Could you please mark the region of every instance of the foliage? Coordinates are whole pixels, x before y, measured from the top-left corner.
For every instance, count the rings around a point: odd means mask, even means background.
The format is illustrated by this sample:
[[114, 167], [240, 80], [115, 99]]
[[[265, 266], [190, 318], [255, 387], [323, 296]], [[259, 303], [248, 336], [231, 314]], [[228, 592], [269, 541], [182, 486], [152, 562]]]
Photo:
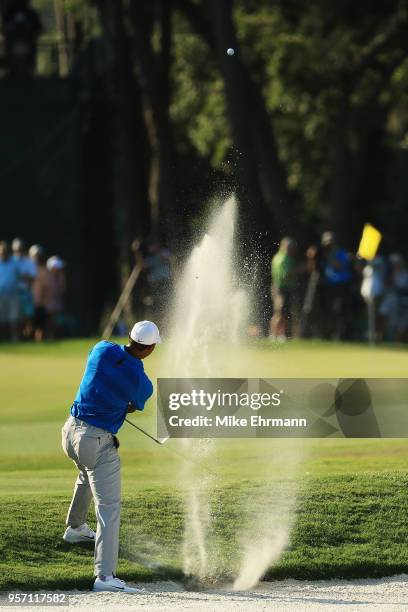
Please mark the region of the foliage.
[[[351, 154], [364, 146], [364, 140], [373, 128], [369, 121], [377, 122], [379, 117], [378, 108], [384, 108], [383, 125], [376, 124], [374, 128], [387, 133], [378, 146], [399, 148], [398, 133], [391, 134], [388, 127], [389, 117], [402, 116], [408, 84], [408, 62], [403, 60], [408, 50], [403, 37], [399, 38], [395, 31], [405, 32], [407, 13], [406, 3], [391, 2], [386, 5], [363, 2], [356, 5], [349, 2], [329, 5], [325, 2], [305, 3], [276, 3], [272, 9], [268, 2], [255, 3], [244, 0], [237, 3], [236, 22], [248, 63], [262, 90], [278, 139], [280, 156], [286, 164], [288, 185], [302, 195], [303, 213], [311, 222], [316, 214], [323, 218], [328, 195], [328, 186], [336, 170], [330, 162], [330, 151], [343, 104], [348, 104], [355, 120], [343, 126], [348, 147]], [[404, 129], [399, 125], [399, 137], [406, 135], [406, 120]]]
[[219, 166], [225, 159], [231, 144], [226, 113], [223, 83], [210, 52], [205, 42], [192, 32], [182, 14], [176, 13], [173, 21], [174, 33], [172, 79], [172, 99], [170, 110], [179, 151], [184, 153], [188, 143], [196, 150], [198, 155], [210, 159], [214, 167]]
[[[256, 87], [267, 114], [287, 188], [298, 204], [296, 212], [299, 229], [319, 230], [333, 220], [351, 232], [357, 232], [363, 220], [379, 220], [389, 237], [402, 235], [383, 211], [389, 200], [396, 214], [402, 213], [407, 201], [403, 151], [408, 147], [408, 114], [406, 105], [408, 82], [408, 1], [404, 0], [329, 3], [325, 0], [302, 2], [298, 0], [233, 0], [234, 24], [239, 52], [229, 61], [243, 63]], [[232, 111], [226, 100], [225, 77], [214, 44], [214, 23], [211, 19], [210, 1], [202, 0], [177, 0], [171, 7], [170, 83], [169, 92], [160, 98], [162, 109], [149, 109], [148, 98], [144, 96], [145, 116], [170, 117], [171, 132], [160, 132], [159, 149], [174, 152], [174, 165], [184, 169], [176, 191], [189, 188], [188, 176], [196, 176], [194, 165], [203, 160], [218, 172], [228, 175], [231, 167], [227, 164], [235, 145], [231, 131]], [[140, 57], [137, 36], [130, 34], [129, 21], [143, 20], [147, 13], [152, 21], [150, 47], [156, 59], [164, 8], [168, 6], [164, 0], [142, 1], [137, 9], [129, 0], [120, 0], [119, 5], [123, 14], [122, 34], [109, 42], [116, 44], [125, 31], [130, 36], [126, 54], [132, 49], [132, 72], [128, 77], [139, 80], [137, 87], [144, 91], [146, 84], [139, 77]], [[78, 21], [87, 22], [86, 31], [106, 39], [113, 34], [105, 25], [102, 32], [94, 11], [104, 14], [108, 5], [100, 0], [67, 0], [65, 7]], [[38, 7], [49, 13], [51, 5], [47, 0], [37, 0]], [[158, 76], [154, 86], [159, 91], [163, 79]], [[186, 172], [185, 159], [191, 159], [190, 172]], [[255, 117], [250, 115], [245, 119], [250, 126]], [[352, 209], [360, 211], [350, 222]], [[240, 154], [254, 156], [253, 149]], [[242, 85], [242, 96], [247, 95], [247, 89]], [[149, 78], [155, 79], [153, 66]], [[225, 39], [225, 51], [231, 43]], [[120, 60], [125, 66], [129, 57]]]

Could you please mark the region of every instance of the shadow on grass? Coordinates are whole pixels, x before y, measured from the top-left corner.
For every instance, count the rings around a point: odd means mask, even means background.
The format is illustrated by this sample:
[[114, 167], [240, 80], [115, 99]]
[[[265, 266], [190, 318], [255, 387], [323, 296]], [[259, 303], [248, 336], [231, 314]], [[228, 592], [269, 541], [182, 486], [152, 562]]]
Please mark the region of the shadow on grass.
[[[0, 581], [0, 591], [12, 591], [17, 589], [22, 591], [57, 590], [69, 591], [74, 590], [86, 591], [92, 589], [94, 579], [92, 576], [92, 568], [90, 567], [89, 576], [53, 577], [25, 575], [23, 571], [21, 577], [14, 577], [11, 575], [3, 575]], [[132, 583], [166, 581], [171, 580], [182, 583], [184, 579], [183, 571], [168, 567], [163, 567], [159, 570], [146, 570], [145, 568], [125, 570], [120, 573], [120, 577], [126, 581]], [[0, 564], [0, 573], [3, 574], [2, 568]]]
[[381, 565], [375, 562], [349, 563], [339, 563], [335, 565], [323, 565], [317, 568], [303, 567], [299, 566], [295, 567], [282, 566], [270, 569], [266, 574], [264, 578], [265, 581], [275, 581], [287, 579], [308, 580], [323, 580], [340, 579], [347, 580], [375, 578], [385, 577], [408, 573], [408, 564], [404, 563], [393, 563]]
[[[397, 472], [327, 477], [309, 481], [301, 491], [295, 526], [291, 535], [291, 544], [275, 567], [266, 572], [266, 580], [276, 580], [291, 578], [305, 580], [371, 578], [408, 572], [408, 549], [405, 544], [408, 527], [408, 495], [407, 478]], [[0, 516], [0, 589], [89, 589], [92, 584], [93, 560], [92, 546], [67, 544], [62, 540], [66, 507], [65, 501], [55, 498], [34, 502], [23, 498], [3, 501]], [[179, 546], [182, 540], [183, 520], [182, 506], [178, 497], [153, 490], [144, 490], [124, 500], [119, 575], [129, 582], [168, 580], [183, 581]], [[220, 494], [222, 503], [214, 510], [213, 534], [225, 554], [235, 554], [236, 548], [234, 536], [239, 528], [240, 520], [237, 509], [237, 490], [224, 488]], [[246, 483], [243, 490], [238, 491], [239, 495], [250, 495], [250, 485]], [[157, 567], [151, 566], [152, 558], [161, 564]]]

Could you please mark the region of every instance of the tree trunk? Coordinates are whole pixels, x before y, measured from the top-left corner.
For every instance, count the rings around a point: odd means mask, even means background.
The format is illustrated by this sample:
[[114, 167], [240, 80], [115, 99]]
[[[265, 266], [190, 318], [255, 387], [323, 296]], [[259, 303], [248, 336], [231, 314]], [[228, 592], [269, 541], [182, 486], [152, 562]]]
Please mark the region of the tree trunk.
[[122, 277], [127, 275], [131, 264], [130, 245], [135, 235], [144, 235], [149, 231], [150, 221], [150, 209], [147, 180], [149, 155], [139, 88], [134, 75], [131, 50], [128, 36], [124, 26], [124, 12], [122, 0], [117, 0], [112, 3], [107, 0], [99, 0], [98, 3], [105, 32], [108, 68], [108, 91], [112, 114], [114, 153], [114, 199], [116, 211], [116, 231], [120, 257], [120, 265]]
[[327, 222], [327, 228], [335, 231], [341, 244], [354, 251], [356, 251], [364, 222], [373, 221], [371, 214], [375, 198], [376, 188], [381, 180], [370, 167], [382, 145], [383, 127], [387, 112], [376, 105], [368, 109], [351, 108], [348, 99], [344, 98], [339, 105], [333, 136], [330, 146], [329, 161], [330, 165], [329, 192], [330, 207]]
[[[150, 191], [155, 213], [153, 229], [155, 233], [164, 234], [171, 243], [179, 236], [181, 227], [175, 202], [174, 160], [175, 156], [172, 131], [169, 116], [169, 109], [171, 93], [170, 79], [171, 61], [171, 5], [165, 0], [157, 0], [153, 2], [142, 2], [130, 5], [130, 14], [133, 31], [133, 47], [143, 99], [151, 149], [153, 158], [150, 185]], [[152, 45], [152, 31], [156, 23], [160, 34], [160, 52], [154, 53]]]
[[[296, 227], [292, 201], [286, 186], [286, 175], [278, 157], [277, 149], [271, 124], [262, 95], [253, 81], [240, 55], [233, 20], [233, 0], [226, 0], [219, 2], [215, 0], [209, 0], [211, 24], [214, 35], [216, 53], [221, 72], [224, 78], [229, 118], [231, 123], [234, 143], [238, 151], [238, 164], [243, 176], [242, 180], [246, 188], [252, 221], [260, 230], [272, 229], [277, 239], [287, 232], [293, 233]], [[226, 51], [229, 46], [235, 50], [234, 56], [229, 56]]]
[[[265, 209], [262, 193], [259, 182], [258, 162], [253, 133], [252, 121], [253, 113], [250, 84], [246, 76], [238, 51], [238, 47], [232, 17], [232, 0], [209, 0], [210, 16], [211, 25], [214, 37], [216, 55], [225, 86], [226, 99], [234, 146], [235, 160], [237, 171], [237, 185], [240, 202], [240, 214], [242, 226], [253, 235], [271, 228], [272, 220]], [[235, 56], [229, 56], [226, 51], [229, 46], [235, 50]]]

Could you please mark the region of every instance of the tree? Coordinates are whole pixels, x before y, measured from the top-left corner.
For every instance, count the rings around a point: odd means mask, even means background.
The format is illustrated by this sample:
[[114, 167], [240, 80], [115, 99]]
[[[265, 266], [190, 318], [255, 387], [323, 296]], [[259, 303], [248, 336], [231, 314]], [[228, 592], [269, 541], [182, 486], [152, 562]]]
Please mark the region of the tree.
[[263, 90], [274, 127], [280, 158], [285, 163], [289, 186], [296, 191], [302, 204], [297, 209], [298, 228], [308, 227], [311, 233], [330, 227], [338, 231], [343, 242], [354, 248], [364, 220], [375, 217], [379, 193], [384, 200], [384, 187], [381, 174], [373, 170], [385, 156], [387, 120], [397, 98], [392, 92], [392, 83], [398, 70], [406, 68], [407, 44], [407, 2], [376, 3], [346, 3], [327, 5], [326, 1], [308, 4], [276, 2], [273, 9], [265, 2], [242, 0], [239, 4], [238, 20], [242, 44], [247, 50], [258, 87]]
[[173, 240], [179, 235], [180, 224], [175, 203], [175, 188], [174, 180], [175, 154], [173, 145], [172, 128], [169, 117], [169, 109], [171, 93], [171, 81], [172, 9], [171, 4], [164, 0], [144, 1], [129, 4], [129, 11], [133, 56], [141, 89], [143, 94], [144, 114], [151, 147], [151, 171], [150, 194], [152, 206], [153, 231], [165, 234]]
[[[214, 0], [209, 0], [200, 6], [188, 1], [180, 1], [178, 5], [197, 33], [203, 36], [215, 55], [224, 83], [228, 114], [236, 156], [237, 178], [237, 186], [241, 198], [243, 219], [256, 231], [269, 229], [276, 238], [283, 232], [294, 229], [293, 201], [287, 187], [285, 170], [280, 161], [274, 136], [273, 127], [266, 111], [265, 100], [251, 77], [240, 51], [240, 45], [237, 39], [233, 13], [233, 1], [218, 2]], [[227, 47], [231, 47], [236, 51], [233, 57], [228, 56], [226, 52]]]
[[[150, 227], [150, 204], [148, 194], [148, 150], [146, 129], [143, 117], [140, 87], [134, 75], [131, 44], [124, 22], [125, 12], [123, 0], [118, 0], [113, 3], [108, 0], [96, 0], [104, 32], [107, 68], [106, 78], [107, 94], [112, 112], [114, 181], [114, 198], [116, 210], [116, 225], [121, 264], [129, 261], [130, 245], [134, 237], [139, 234], [146, 235]], [[125, 275], [129, 268], [125, 267]]]

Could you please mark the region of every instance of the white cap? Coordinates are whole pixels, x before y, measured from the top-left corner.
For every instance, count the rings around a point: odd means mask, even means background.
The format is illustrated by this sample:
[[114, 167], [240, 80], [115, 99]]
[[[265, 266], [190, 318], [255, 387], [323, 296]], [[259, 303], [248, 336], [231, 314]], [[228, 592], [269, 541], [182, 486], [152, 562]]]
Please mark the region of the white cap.
[[18, 252], [23, 250], [25, 245], [24, 244], [23, 240], [20, 238], [14, 238], [11, 244], [12, 251], [14, 252]]
[[50, 270], [60, 270], [64, 268], [64, 262], [57, 256], [53, 256], [47, 259], [47, 269]]
[[30, 257], [34, 257], [38, 255], [43, 255], [44, 251], [42, 247], [40, 245], [36, 244], [35, 244], [31, 246], [29, 250], [29, 255]]
[[130, 335], [131, 339], [138, 343], [150, 346], [154, 344], [160, 344], [161, 340], [158, 328], [154, 322], [148, 321], [142, 321], [136, 323], [131, 330]]

